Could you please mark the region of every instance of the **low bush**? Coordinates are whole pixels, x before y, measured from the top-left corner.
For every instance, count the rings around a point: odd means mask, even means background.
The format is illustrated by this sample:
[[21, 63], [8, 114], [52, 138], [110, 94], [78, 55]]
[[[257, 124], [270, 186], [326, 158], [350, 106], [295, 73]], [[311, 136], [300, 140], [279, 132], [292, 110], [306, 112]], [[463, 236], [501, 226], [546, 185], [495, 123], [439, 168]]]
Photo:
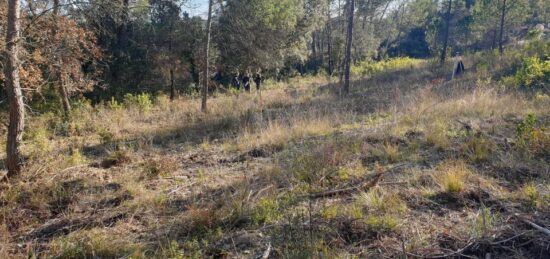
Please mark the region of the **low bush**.
[[140, 110], [142, 112], [148, 112], [152, 109], [153, 105], [153, 103], [150, 95], [145, 93], [141, 94], [135, 95], [130, 94], [126, 94], [124, 97], [124, 105], [125, 105], [130, 108], [136, 108]]
[[409, 69], [414, 68], [418, 66], [424, 62], [423, 60], [406, 57], [399, 57], [385, 60], [377, 62], [369, 61], [365, 61], [353, 66], [352, 69], [352, 74], [365, 77], [366, 76], [371, 76], [383, 72], [389, 72], [402, 69]]
[[550, 135], [547, 133], [545, 128], [538, 125], [538, 121], [537, 117], [533, 114], [528, 114], [526, 118], [521, 122], [517, 124], [516, 128], [517, 148], [521, 151], [526, 152], [530, 155], [538, 156], [542, 156], [546, 155], [550, 153]]
[[503, 78], [503, 83], [508, 86], [527, 88], [544, 88], [550, 84], [550, 60], [546, 59], [542, 59], [537, 56], [533, 56], [524, 59], [522, 64], [519, 68], [514, 75]]

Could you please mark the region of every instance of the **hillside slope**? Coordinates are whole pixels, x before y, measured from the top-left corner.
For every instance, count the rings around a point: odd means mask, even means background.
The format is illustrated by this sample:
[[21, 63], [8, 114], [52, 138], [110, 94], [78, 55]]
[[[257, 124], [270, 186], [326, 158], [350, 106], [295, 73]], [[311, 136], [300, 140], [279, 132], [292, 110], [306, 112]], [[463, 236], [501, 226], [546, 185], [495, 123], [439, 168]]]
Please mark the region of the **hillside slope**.
[[26, 139], [25, 151], [29, 155], [25, 174], [1, 185], [0, 212], [0, 257], [109, 258], [192, 258], [213, 257], [244, 258], [332, 258], [336, 257], [413, 258], [465, 257], [470, 258], [546, 258], [549, 253], [550, 237], [536, 227], [550, 228], [550, 137], [545, 129], [550, 125], [550, 96], [540, 93], [501, 89], [500, 82], [487, 79], [511, 68], [514, 60], [484, 67], [473, 56], [466, 75], [454, 81], [443, 81], [445, 68], [436, 69], [428, 62], [380, 73], [354, 82], [350, 96], [340, 97], [335, 83], [323, 78], [307, 78], [257, 94], [219, 95], [210, 101], [210, 114], [204, 115], [198, 110], [199, 100], [181, 99], [171, 103], [162, 97], [149, 104], [149, 96], [136, 96], [122, 104], [114, 102], [95, 108], [82, 101], [69, 123], [65, 123], [48, 114], [33, 117]]

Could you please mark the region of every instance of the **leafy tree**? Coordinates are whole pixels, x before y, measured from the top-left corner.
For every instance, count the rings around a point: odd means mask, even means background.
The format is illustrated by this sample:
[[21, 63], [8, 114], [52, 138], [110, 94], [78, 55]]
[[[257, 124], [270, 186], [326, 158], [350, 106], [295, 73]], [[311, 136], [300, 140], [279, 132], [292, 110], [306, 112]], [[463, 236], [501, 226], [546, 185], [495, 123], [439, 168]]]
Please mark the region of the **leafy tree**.
[[309, 33], [314, 20], [321, 13], [310, 13], [318, 9], [310, 7], [322, 2], [318, 0], [283, 0], [279, 1], [261, 0], [256, 1], [238, 0], [227, 0], [219, 19], [216, 41], [220, 52], [220, 62], [229, 68], [245, 70], [254, 67], [260, 67], [266, 69], [280, 68], [285, 64], [285, 60], [294, 59], [302, 60], [308, 55], [304, 55], [304, 50], [307, 50], [306, 37]]

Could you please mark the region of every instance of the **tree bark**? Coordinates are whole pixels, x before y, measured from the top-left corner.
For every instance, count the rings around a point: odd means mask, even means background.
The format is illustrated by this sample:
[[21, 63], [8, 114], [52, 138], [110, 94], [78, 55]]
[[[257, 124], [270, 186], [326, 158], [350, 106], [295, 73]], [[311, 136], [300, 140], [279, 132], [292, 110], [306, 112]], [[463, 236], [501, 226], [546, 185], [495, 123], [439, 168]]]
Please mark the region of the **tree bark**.
[[129, 0], [122, 0], [122, 23], [119, 29], [118, 36], [118, 47], [121, 52], [125, 51], [128, 45], [128, 33], [129, 11]]
[[[173, 21], [171, 21], [170, 24], [169, 47], [170, 63], [170, 67], [169, 71], [170, 75], [170, 100], [174, 102], [176, 95], [175, 87], [174, 70], [175, 63], [172, 56], [173, 55], [172, 50], [173, 52]], [[173, 19], [172, 17], [169, 19]]]
[[501, 56], [504, 52], [504, 45], [503, 47], [504, 41], [504, 27], [505, 23], [506, 7], [506, 0], [503, 0], [502, 8], [501, 10], [500, 25], [499, 44], [499, 52]]
[[[71, 107], [67, 89], [65, 83], [65, 78], [63, 72], [63, 62], [62, 58], [58, 58], [56, 61], [57, 68], [56, 75], [58, 85], [57, 88], [62, 104], [65, 117], [66, 118], [70, 117]], [[54, 0], [53, 12], [54, 24], [52, 31], [52, 36], [55, 42], [58, 32], [58, 26], [57, 18], [59, 14], [59, 10], [60, 2], [59, 0]], [[57, 52], [61, 52], [61, 46], [58, 46]]]
[[206, 35], [204, 55], [204, 60], [205, 70], [203, 74], [202, 104], [201, 107], [202, 112], [207, 113], [207, 97], [208, 93], [209, 73], [209, 54], [211, 35], [211, 26], [212, 10], [213, 0], [209, 0], [208, 15], [206, 26]]
[[332, 43], [332, 30], [331, 21], [332, 23], [331, 14], [331, 0], [328, 0], [327, 22], [327, 28], [326, 26], [327, 34], [327, 42], [328, 62], [328, 72], [329, 76], [333, 76], [333, 64]]
[[492, 37], [491, 48], [493, 51], [496, 47], [497, 35], [497, 28], [495, 27], [492, 31]]
[[[58, 91], [59, 92], [62, 103], [65, 118], [69, 118], [71, 111], [71, 107], [69, 99], [69, 95], [65, 84], [65, 75], [61, 72], [63, 71], [58, 71], [58, 78], [59, 82]], [[61, 60], [58, 69], [61, 70], [63, 65]]]
[[24, 121], [25, 115], [22, 90], [20, 85], [19, 68], [19, 61], [20, 17], [20, 0], [8, 0], [8, 7], [7, 28], [6, 39], [6, 64], [4, 68], [6, 89], [7, 91], [9, 106], [9, 124], [8, 128], [6, 152], [7, 153], [6, 164], [8, 171], [7, 177], [10, 177], [20, 173], [22, 168], [22, 157], [20, 148], [24, 130]]
[[311, 43], [312, 51], [312, 57], [315, 58], [317, 57], [317, 51], [316, 32], [313, 32], [312, 35], [312, 45]]
[[345, 65], [344, 85], [343, 89], [345, 94], [348, 94], [350, 90], [350, 83], [351, 61], [351, 53], [353, 37], [354, 14], [355, 4], [355, 0], [348, 0], [348, 5], [349, 9], [348, 18], [347, 40], [346, 42]]
[[445, 24], [444, 37], [443, 46], [440, 57], [440, 64], [444, 63], [446, 59], [447, 50], [448, 46], [449, 32], [451, 19], [452, 5], [452, 0], [449, 0], [445, 20], [446, 20]]

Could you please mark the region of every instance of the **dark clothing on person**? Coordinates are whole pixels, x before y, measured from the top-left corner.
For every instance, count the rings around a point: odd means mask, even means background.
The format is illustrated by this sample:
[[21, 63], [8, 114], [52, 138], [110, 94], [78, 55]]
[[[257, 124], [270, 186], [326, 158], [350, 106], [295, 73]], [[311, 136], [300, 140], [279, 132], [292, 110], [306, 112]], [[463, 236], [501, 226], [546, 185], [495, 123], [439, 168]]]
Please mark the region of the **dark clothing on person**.
[[250, 77], [248, 75], [244, 75], [242, 80], [243, 82], [243, 84], [245, 91], [250, 92]]
[[232, 79], [232, 82], [231, 82], [233, 86], [234, 87], [238, 90], [240, 90], [240, 88], [241, 84], [238, 76], [234, 76]]
[[464, 64], [461, 60], [457, 63], [454, 73], [455, 76], [458, 76], [464, 73], [465, 69]]
[[259, 91], [261, 86], [262, 80], [262, 78], [260, 74], [256, 74], [255, 79], [254, 77], [254, 81], [256, 85], [257, 90]]

